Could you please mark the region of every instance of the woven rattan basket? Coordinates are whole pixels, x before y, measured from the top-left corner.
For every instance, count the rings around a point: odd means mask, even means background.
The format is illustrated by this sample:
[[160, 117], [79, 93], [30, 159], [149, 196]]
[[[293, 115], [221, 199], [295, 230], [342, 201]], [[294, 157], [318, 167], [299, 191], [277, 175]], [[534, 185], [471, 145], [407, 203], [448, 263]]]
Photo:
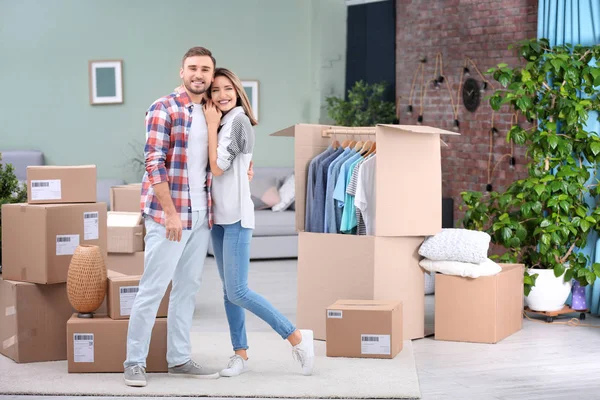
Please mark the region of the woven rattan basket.
[[98, 246], [92, 245], [79, 245], [76, 249], [72, 257], [68, 271], [67, 284], [67, 292], [69, 300], [74, 309], [78, 311], [80, 317], [93, 317], [92, 313], [100, 307], [105, 297], [107, 290], [107, 274], [106, 267], [103, 255]]

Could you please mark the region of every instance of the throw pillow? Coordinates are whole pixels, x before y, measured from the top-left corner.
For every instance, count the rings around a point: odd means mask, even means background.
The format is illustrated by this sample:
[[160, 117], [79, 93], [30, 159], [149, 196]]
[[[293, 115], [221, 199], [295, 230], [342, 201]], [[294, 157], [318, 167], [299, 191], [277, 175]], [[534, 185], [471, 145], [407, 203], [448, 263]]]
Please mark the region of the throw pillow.
[[439, 261], [424, 259], [419, 262], [419, 265], [429, 272], [436, 272], [449, 275], [454, 275], [464, 277], [477, 278], [483, 276], [491, 276], [499, 273], [502, 269], [499, 265], [487, 257], [482, 263], [478, 264], [453, 261]]
[[293, 173], [284, 180], [284, 181], [278, 192], [280, 198], [280, 202], [272, 207], [273, 212], [279, 212], [288, 209], [295, 199], [295, 177]]
[[269, 209], [281, 201], [278, 190], [278, 183], [276, 177], [264, 176], [257, 177], [256, 175], [250, 184], [251, 197], [254, 204], [254, 210], [260, 210]]
[[487, 258], [491, 236], [485, 232], [463, 229], [446, 228], [436, 235], [426, 238], [419, 250], [419, 254], [424, 257], [431, 260], [446, 261], [457, 261], [477, 264], [482, 262]]

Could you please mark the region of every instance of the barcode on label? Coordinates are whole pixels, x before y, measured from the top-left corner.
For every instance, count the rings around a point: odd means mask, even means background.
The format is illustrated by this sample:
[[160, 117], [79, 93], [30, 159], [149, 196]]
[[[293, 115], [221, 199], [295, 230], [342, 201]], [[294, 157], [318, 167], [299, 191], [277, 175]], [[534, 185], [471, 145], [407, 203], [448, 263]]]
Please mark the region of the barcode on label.
[[75, 334], [74, 336], [74, 340], [81, 341], [92, 341], [94, 340], [94, 336], [93, 335], [79, 334]]
[[58, 237], [56, 238], [57, 242], [71, 242], [71, 238], [69, 237]]
[[50, 183], [48, 182], [32, 182], [32, 187], [49, 187], [50, 185]]
[[328, 310], [327, 313], [327, 317], [330, 318], [342, 318], [342, 311], [338, 310]]
[[137, 293], [139, 290], [139, 288], [137, 287], [121, 287], [120, 289], [120, 293]]
[[364, 342], [379, 342], [379, 337], [368, 336], [364, 336], [360, 339]]
[[84, 213], [84, 219], [97, 218], [98, 218], [98, 212], [88, 212]]

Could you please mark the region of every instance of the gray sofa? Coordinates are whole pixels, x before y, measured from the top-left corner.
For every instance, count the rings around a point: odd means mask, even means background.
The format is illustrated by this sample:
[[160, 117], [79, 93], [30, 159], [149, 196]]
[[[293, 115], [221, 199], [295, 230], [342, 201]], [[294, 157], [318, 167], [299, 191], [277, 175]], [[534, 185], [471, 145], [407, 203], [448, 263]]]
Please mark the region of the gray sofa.
[[[255, 211], [255, 228], [250, 248], [250, 259], [298, 258], [298, 239], [295, 224], [295, 212], [293, 208], [279, 212], [273, 212], [271, 209]], [[254, 167], [255, 174], [253, 182], [257, 182], [266, 177], [271, 177], [276, 179], [280, 185], [287, 176], [291, 175], [294, 171], [292, 167]], [[209, 255], [214, 255], [212, 243], [209, 246]]]

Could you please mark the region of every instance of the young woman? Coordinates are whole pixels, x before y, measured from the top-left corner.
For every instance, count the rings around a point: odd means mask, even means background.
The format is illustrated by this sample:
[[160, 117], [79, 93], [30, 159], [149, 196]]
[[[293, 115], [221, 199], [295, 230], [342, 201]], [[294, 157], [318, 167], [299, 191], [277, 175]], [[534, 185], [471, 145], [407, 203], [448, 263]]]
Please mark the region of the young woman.
[[314, 359], [313, 331], [309, 330], [299, 330], [263, 297], [248, 288], [249, 251], [254, 223], [254, 206], [251, 198], [249, 182], [246, 173], [251, 162], [255, 140], [255, 136], [253, 127], [257, 122], [252, 112], [248, 98], [238, 77], [227, 69], [217, 67], [213, 84], [207, 93], [209, 99], [204, 107], [208, 128], [209, 163], [213, 175], [212, 196], [214, 215], [214, 225], [212, 229], [212, 242], [220, 276], [223, 283], [225, 309], [229, 325], [234, 354], [230, 359], [226, 368], [221, 371], [221, 376], [236, 376], [248, 370], [247, 341], [245, 325], [245, 309], [249, 310], [269, 324], [282, 338], [290, 341], [294, 358], [300, 362], [304, 375], [311, 375]]

